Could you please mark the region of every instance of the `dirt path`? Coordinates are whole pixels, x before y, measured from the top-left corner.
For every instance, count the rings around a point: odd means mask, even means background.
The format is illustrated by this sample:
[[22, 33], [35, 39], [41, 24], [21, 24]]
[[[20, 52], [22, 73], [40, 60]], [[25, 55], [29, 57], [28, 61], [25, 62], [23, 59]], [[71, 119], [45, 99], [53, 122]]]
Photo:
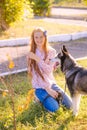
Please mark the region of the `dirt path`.
[[[21, 46], [19, 47], [8, 47], [0, 48], [0, 73], [6, 72], [8, 71], [8, 67], [7, 56], [8, 55], [12, 58], [15, 64], [15, 66], [13, 70], [10, 71], [16, 70], [23, 69], [27, 67], [26, 60], [26, 56], [28, 52], [28, 46]], [[67, 48], [71, 54], [74, 58], [78, 58], [87, 57], [87, 38], [85, 39], [81, 39], [73, 41], [57, 43], [52, 43], [51, 45], [55, 48], [58, 53], [60, 52], [62, 45], [66, 45]]]

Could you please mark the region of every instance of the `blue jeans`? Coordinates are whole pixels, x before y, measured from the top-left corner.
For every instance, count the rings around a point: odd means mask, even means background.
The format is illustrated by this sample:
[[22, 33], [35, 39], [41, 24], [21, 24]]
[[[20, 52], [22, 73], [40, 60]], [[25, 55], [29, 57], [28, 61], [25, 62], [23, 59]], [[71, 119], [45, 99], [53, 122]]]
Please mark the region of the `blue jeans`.
[[[49, 112], [54, 112], [58, 110], [59, 109], [59, 105], [56, 99], [49, 95], [45, 89], [39, 88], [35, 90], [35, 94], [40, 101], [42, 103], [46, 110], [51, 111]], [[67, 108], [70, 109], [72, 105], [71, 98], [64, 92], [62, 88], [61, 88], [55, 84], [53, 84], [52, 87], [52, 89], [61, 93], [63, 97], [62, 104], [63, 105]]]

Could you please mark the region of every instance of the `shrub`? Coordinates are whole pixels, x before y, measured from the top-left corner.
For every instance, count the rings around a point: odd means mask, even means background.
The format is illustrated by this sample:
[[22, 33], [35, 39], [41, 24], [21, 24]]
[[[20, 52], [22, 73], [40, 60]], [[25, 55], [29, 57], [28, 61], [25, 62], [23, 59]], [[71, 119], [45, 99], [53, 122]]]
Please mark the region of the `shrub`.
[[29, 4], [27, 2], [27, 0], [1, 0], [0, 5], [0, 12], [1, 18], [0, 22], [1, 28], [5, 30], [8, 25], [13, 22], [17, 20], [19, 20], [23, 17], [21, 17], [24, 13], [25, 5]]
[[33, 10], [34, 15], [41, 16], [49, 16], [50, 15], [50, 11], [51, 5], [50, 7], [51, 4], [49, 0], [30, 0], [30, 5]]

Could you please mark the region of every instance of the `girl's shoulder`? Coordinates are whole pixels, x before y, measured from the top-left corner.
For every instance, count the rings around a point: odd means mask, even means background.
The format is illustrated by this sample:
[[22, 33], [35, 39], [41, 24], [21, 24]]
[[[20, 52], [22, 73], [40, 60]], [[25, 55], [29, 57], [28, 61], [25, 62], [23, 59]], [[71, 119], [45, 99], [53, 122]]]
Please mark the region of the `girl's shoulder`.
[[56, 51], [53, 47], [49, 47], [48, 53], [48, 57], [53, 58], [55, 55], [56, 57]]
[[48, 49], [48, 53], [53, 52], [57, 53], [56, 52], [56, 51], [53, 47], [49, 46]]

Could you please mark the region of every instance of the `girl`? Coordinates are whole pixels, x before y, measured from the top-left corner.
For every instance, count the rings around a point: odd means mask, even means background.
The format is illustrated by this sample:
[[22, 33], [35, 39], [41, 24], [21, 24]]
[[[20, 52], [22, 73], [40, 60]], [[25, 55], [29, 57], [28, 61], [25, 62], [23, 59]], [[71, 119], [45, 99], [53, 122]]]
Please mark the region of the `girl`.
[[71, 108], [71, 101], [70, 97], [66, 94], [64, 92], [56, 83], [54, 79], [53, 73], [54, 67], [54, 63], [49, 60], [54, 57], [55, 57], [57, 51], [50, 46], [49, 47], [47, 40], [47, 36], [46, 32], [43, 28], [39, 27], [35, 29], [34, 29], [31, 35], [30, 51], [28, 55], [28, 73], [31, 75], [32, 79], [32, 86], [35, 90], [35, 94], [36, 96], [46, 109], [47, 110], [51, 112], [54, 112], [58, 110], [59, 106], [59, 104], [56, 99], [57, 98], [59, 93], [61, 93], [63, 98], [62, 102], [62, 106], [63, 105], [68, 108]]

